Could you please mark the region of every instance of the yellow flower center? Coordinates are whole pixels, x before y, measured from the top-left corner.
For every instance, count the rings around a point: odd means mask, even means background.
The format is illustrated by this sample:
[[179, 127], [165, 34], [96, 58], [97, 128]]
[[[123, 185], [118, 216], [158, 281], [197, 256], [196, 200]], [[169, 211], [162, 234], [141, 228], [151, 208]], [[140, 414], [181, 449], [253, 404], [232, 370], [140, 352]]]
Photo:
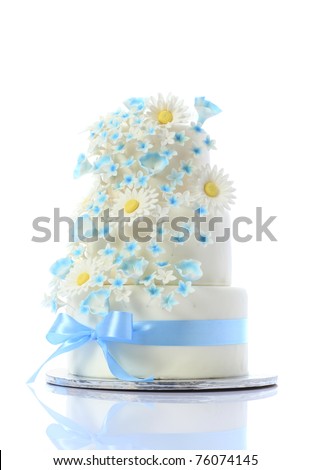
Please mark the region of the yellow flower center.
[[81, 272], [83, 273], [80, 273], [76, 280], [77, 285], [80, 286], [84, 284], [90, 279], [90, 275], [86, 272]]
[[134, 199], [131, 199], [127, 201], [124, 206], [124, 209], [126, 213], [132, 213], [136, 210], [137, 210], [140, 204], [138, 200]]
[[159, 112], [158, 117], [158, 122], [161, 124], [166, 124], [173, 121], [173, 117], [172, 113], [168, 110], [163, 110]]
[[204, 191], [207, 196], [212, 197], [217, 197], [219, 193], [219, 189], [217, 185], [214, 182], [210, 181], [204, 185]]

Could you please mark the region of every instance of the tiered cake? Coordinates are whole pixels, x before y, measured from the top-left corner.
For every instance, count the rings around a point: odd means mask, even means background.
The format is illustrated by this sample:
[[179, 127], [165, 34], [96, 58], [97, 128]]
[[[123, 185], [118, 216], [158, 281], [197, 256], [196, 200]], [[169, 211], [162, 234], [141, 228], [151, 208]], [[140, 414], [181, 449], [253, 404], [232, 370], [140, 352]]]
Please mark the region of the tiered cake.
[[215, 148], [215, 143], [203, 128], [205, 120], [219, 113], [219, 108], [204, 98], [196, 98], [191, 113], [182, 100], [170, 95], [166, 98], [160, 96], [148, 99], [132, 98], [125, 102], [125, 107], [103, 117], [90, 128], [89, 147], [86, 153], [79, 156], [74, 175], [91, 174], [94, 181], [89, 195], [78, 208], [68, 254], [53, 264], [51, 271], [54, 276], [48, 302], [58, 316], [47, 338], [53, 343], [61, 345], [58, 353], [69, 352], [69, 372], [78, 376], [106, 378], [116, 377], [125, 380], [182, 379], [231, 377], [247, 375], [247, 341], [246, 337], [247, 297], [243, 289], [231, 287], [231, 245], [224, 229], [230, 227], [229, 208], [234, 198], [232, 184], [222, 170], [210, 166], [209, 151]]

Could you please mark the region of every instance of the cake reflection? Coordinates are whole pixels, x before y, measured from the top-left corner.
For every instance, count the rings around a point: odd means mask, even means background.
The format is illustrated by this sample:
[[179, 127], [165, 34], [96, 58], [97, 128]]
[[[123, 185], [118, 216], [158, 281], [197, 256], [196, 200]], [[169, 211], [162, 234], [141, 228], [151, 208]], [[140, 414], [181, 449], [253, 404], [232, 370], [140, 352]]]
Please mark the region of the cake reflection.
[[[78, 389], [48, 385], [48, 391], [65, 401], [65, 414], [55, 409], [55, 399], [52, 408], [38, 399], [54, 421], [47, 428], [47, 435], [57, 449], [76, 450], [175, 450], [179, 449], [188, 450], [200, 449], [209, 450], [242, 450], [247, 448], [247, 401], [269, 397], [276, 394], [276, 387], [269, 387], [265, 389], [222, 392], [131, 392]], [[49, 392], [49, 398], [53, 398]]]

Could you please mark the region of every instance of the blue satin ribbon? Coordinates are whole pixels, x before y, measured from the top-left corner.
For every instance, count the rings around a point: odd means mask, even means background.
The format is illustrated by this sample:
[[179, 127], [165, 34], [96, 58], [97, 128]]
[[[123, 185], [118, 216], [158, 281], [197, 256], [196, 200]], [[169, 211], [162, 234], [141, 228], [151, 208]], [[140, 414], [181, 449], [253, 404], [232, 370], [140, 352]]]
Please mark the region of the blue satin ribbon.
[[96, 341], [102, 350], [111, 373], [116, 377], [125, 381], [152, 381], [154, 377], [144, 378], [137, 378], [127, 373], [115, 359], [109, 349], [109, 343], [122, 343], [153, 346], [214, 346], [234, 344], [242, 344], [247, 342], [247, 318], [223, 320], [195, 320], [153, 321], [133, 322], [133, 315], [128, 312], [112, 311], [104, 315], [100, 323], [94, 329], [78, 322], [70, 316], [64, 313], [59, 314], [47, 335], [47, 340], [51, 343], [60, 346], [41, 366], [27, 382], [33, 382], [44, 365], [52, 359], [64, 353], [74, 350], [91, 341]]

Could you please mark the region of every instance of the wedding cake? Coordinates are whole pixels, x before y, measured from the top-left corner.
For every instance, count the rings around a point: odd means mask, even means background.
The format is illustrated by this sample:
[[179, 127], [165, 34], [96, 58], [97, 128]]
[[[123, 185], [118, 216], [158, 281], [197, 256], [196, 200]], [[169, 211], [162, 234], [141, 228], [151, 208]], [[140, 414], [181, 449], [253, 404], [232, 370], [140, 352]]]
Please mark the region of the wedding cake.
[[205, 121], [221, 112], [218, 107], [203, 97], [196, 98], [192, 110], [180, 99], [172, 95], [147, 98], [130, 98], [122, 107], [102, 117], [89, 128], [89, 145], [87, 151], [79, 156], [74, 173], [75, 178], [84, 175], [91, 180], [89, 194], [76, 210], [73, 220], [68, 253], [50, 267], [53, 278], [47, 300], [57, 318], [47, 336], [49, 342], [60, 345], [54, 356], [67, 353], [69, 373], [73, 375], [94, 378], [115, 378], [134, 381], [152, 381], [156, 379], [192, 379], [236, 377], [247, 374], [247, 296], [244, 289], [231, 287], [231, 243], [228, 235], [230, 226], [229, 209], [235, 198], [232, 183], [222, 169], [211, 165], [209, 154], [216, 145], [204, 128]]

